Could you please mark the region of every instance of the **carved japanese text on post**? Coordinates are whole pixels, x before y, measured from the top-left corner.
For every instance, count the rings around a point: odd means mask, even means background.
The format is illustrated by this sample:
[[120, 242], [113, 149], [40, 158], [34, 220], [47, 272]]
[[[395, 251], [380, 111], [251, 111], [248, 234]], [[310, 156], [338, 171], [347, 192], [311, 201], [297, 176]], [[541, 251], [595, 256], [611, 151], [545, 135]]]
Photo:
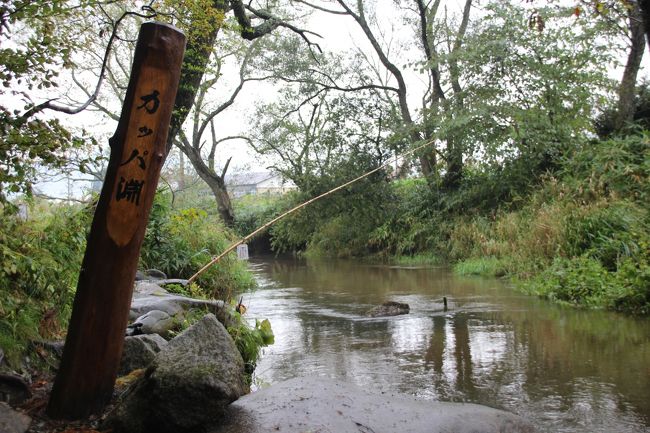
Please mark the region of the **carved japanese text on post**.
[[161, 104], [172, 104], [174, 101], [164, 95], [169, 83], [169, 74], [156, 68], [144, 68], [141, 74], [132, 103], [132, 107], [126, 132], [124, 145], [110, 202], [107, 223], [110, 237], [118, 246], [123, 246], [129, 243], [141, 222], [143, 211], [140, 198], [145, 196], [148, 188], [155, 188], [150, 171], [151, 158], [162, 158], [164, 150], [164, 140], [158, 132], [160, 121]]

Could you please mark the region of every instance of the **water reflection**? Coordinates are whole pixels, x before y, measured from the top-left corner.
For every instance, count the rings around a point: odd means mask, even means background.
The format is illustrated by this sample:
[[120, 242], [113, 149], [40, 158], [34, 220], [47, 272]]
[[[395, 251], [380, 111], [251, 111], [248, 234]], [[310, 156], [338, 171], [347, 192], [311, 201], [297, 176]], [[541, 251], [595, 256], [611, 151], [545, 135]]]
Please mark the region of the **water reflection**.
[[[533, 420], [543, 430], [554, 432], [646, 432], [650, 423], [650, 322], [608, 313], [565, 309], [514, 292], [499, 281], [456, 278], [444, 269], [403, 269], [336, 261], [306, 263], [289, 260], [253, 261], [252, 265], [262, 285], [261, 290], [245, 295], [250, 317], [270, 318], [276, 337], [276, 344], [267, 350], [257, 369], [257, 383], [272, 383], [297, 376], [320, 375], [349, 381], [379, 391], [397, 391], [431, 399], [474, 402], [507, 409]], [[411, 314], [390, 318], [365, 318], [364, 311], [388, 299], [410, 303]], [[445, 313], [442, 308], [442, 295], [450, 299], [450, 310]]]

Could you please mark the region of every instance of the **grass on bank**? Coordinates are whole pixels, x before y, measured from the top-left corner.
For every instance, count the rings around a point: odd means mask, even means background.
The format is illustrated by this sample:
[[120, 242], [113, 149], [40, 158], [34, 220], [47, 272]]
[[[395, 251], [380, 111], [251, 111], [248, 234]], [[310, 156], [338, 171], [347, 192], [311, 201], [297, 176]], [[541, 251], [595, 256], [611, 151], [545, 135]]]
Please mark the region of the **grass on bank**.
[[440, 257], [432, 253], [420, 253], [412, 255], [401, 255], [395, 256], [390, 259], [391, 263], [401, 266], [433, 266], [442, 264], [444, 261], [440, 259]]
[[504, 277], [507, 273], [507, 266], [506, 261], [507, 260], [493, 257], [484, 257], [480, 258], [472, 258], [461, 261], [455, 264], [453, 268], [455, 274], [462, 276], [473, 276], [496, 277]]

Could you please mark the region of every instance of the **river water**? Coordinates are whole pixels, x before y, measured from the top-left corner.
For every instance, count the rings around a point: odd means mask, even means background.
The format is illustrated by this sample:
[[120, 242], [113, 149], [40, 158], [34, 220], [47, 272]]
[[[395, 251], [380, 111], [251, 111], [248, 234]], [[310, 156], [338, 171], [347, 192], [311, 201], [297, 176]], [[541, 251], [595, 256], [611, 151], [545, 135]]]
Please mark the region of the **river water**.
[[[411, 268], [363, 264], [351, 261], [304, 261], [270, 258], [250, 261], [261, 288], [244, 295], [248, 318], [270, 319], [275, 335], [275, 344], [265, 349], [256, 371], [255, 386], [261, 387], [294, 377], [319, 375], [354, 383], [371, 390], [399, 392], [433, 400], [477, 403], [508, 410], [531, 420], [543, 432], [650, 432], [650, 320], [627, 317], [619, 314], [571, 309], [518, 293], [501, 280], [456, 277], [446, 268]], [[386, 300], [405, 302], [411, 306], [411, 314], [387, 318], [366, 318], [363, 313]], [[443, 311], [442, 296], [448, 297], [449, 311]]]

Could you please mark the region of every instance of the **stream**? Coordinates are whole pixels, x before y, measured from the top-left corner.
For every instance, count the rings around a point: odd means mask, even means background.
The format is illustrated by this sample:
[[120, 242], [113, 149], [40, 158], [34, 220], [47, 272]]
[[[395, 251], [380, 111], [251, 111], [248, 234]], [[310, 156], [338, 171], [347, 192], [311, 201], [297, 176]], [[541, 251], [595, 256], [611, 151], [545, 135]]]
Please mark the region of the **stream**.
[[[265, 349], [256, 371], [253, 384], [258, 388], [298, 376], [325, 376], [352, 383], [376, 392], [398, 392], [432, 400], [476, 403], [508, 410], [532, 421], [543, 432], [650, 432], [650, 321], [607, 312], [580, 310], [561, 306], [515, 291], [506, 282], [496, 279], [457, 277], [446, 268], [374, 265], [351, 261], [306, 261], [277, 258], [254, 258], [249, 263], [258, 281], [259, 289], [243, 294], [249, 320], [269, 318], [275, 334], [275, 344]], [[411, 314], [386, 318], [366, 318], [363, 313], [387, 299], [410, 304]], [[443, 312], [442, 296], [448, 297], [449, 309]]]

